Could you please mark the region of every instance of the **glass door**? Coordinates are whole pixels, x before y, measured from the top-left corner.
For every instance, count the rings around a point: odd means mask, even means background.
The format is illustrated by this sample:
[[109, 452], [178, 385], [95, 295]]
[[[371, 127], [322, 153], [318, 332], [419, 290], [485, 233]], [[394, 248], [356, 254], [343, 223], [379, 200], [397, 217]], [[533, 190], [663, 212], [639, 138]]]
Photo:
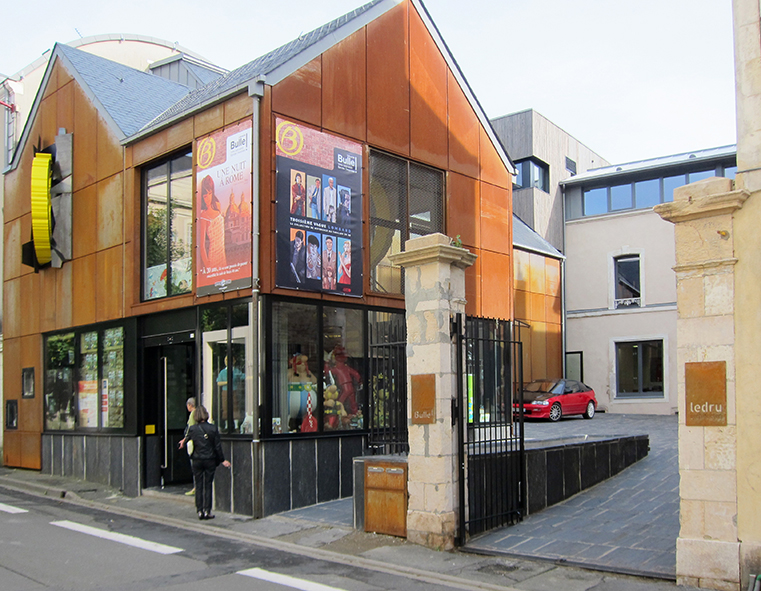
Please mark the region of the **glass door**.
[[147, 488], [192, 482], [192, 473], [189, 458], [185, 449], [178, 449], [179, 442], [183, 437], [188, 417], [186, 406], [187, 399], [196, 396], [195, 375], [195, 344], [191, 342], [145, 347], [144, 352], [145, 463], [146, 469], [145, 480]]

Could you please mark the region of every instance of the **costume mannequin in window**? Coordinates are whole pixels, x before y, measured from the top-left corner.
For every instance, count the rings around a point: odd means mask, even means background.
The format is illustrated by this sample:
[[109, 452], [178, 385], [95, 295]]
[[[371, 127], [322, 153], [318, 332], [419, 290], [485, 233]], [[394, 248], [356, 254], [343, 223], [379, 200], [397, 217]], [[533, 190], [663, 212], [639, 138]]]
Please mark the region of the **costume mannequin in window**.
[[346, 364], [348, 357], [345, 349], [342, 345], [338, 345], [334, 348], [332, 356], [336, 363], [329, 368], [331, 380], [337, 387], [339, 391], [338, 401], [342, 404], [347, 414], [344, 420], [348, 423], [353, 416], [357, 414], [358, 410], [358, 405], [356, 399], [356, 391], [362, 386], [362, 378], [358, 371]]
[[307, 356], [297, 353], [291, 357], [289, 362], [290, 366], [287, 376], [288, 380], [288, 430], [297, 431], [301, 425], [301, 421], [307, 413], [309, 399], [311, 396], [311, 407], [313, 411], [316, 407], [317, 379], [309, 369]]

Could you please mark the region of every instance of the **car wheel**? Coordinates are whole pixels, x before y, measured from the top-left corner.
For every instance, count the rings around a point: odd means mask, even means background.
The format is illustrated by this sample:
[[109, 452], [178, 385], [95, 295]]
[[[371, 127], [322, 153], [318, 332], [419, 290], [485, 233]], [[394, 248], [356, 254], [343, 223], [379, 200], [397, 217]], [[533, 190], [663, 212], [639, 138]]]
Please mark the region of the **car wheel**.
[[591, 419], [594, 417], [595, 413], [595, 409], [594, 402], [590, 401], [589, 401], [587, 406], [586, 411], [583, 415], [584, 420], [585, 419]]
[[562, 415], [562, 409], [560, 403], [555, 402], [552, 406], [549, 413], [549, 419], [554, 422], [559, 421]]

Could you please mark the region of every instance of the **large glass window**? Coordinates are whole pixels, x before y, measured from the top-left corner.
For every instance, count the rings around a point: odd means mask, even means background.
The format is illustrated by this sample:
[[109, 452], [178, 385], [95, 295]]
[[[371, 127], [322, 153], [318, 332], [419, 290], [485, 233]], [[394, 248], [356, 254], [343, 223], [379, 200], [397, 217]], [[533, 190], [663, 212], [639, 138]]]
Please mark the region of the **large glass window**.
[[635, 194], [636, 208], [641, 209], [652, 207], [660, 203], [660, 179], [648, 179], [650, 180], [639, 181], [634, 184], [635, 190]]
[[659, 340], [648, 341], [616, 343], [617, 398], [662, 398], [664, 394], [663, 383], [663, 341]]
[[640, 280], [640, 261], [638, 255], [626, 256], [615, 258], [615, 273], [616, 277], [615, 294], [615, 308], [624, 307], [639, 307], [641, 303]]
[[192, 234], [192, 153], [186, 153], [143, 170], [143, 191], [144, 225], [143, 231], [144, 255], [143, 298], [149, 300], [191, 292], [193, 283], [192, 246], [190, 238]]
[[549, 167], [545, 163], [531, 159], [526, 160], [515, 162], [516, 170], [516, 176], [514, 180], [514, 189], [520, 189], [532, 187], [539, 189], [545, 192], [549, 192]]
[[212, 422], [216, 423], [221, 433], [234, 434], [250, 434], [254, 433], [253, 414], [255, 402], [253, 396], [253, 347], [251, 330], [249, 326], [249, 301], [240, 303], [210, 306], [201, 309], [201, 322], [203, 337], [202, 369], [203, 375], [203, 403], [210, 412]]
[[403, 293], [403, 272], [400, 267], [392, 265], [388, 257], [403, 250], [406, 240], [413, 237], [444, 231], [444, 176], [443, 172], [382, 153], [373, 151], [370, 156], [370, 277], [372, 291], [388, 293]]
[[584, 215], [589, 216], [602, 214], [608, 212], [607, 187], [584, 190]]
[[673, 193], [676, 188], [683, 186], [687, 183], [686, 175], [682, 174], [683, 175], [670, 176], [663, 179], [664, 191], [663, 202], [673, 202]]
[[365, 315], [364, 310], [328, 305], [316, 305], [277, 301], [272, 303], [271, 364], [272, 395], [269, 402], [269, 426], [271, 435], [355, 430], [365, 428], [366, 399], [365, 392], [365, 362], [366, 356]]
[[120, 429], [125, 427], [124, 400], [124, 327], [113, 327], [108, 329], [89, 330], [78, 333], [71, 332], [47, 337], [45, 345], [45, 429], [50, 430], [99, 429]]
[[625, 184], [623, 185], [612, 186], [610, 189], [611, 197], [611, 210], [614, 211], [632, 208], [633, 204], [632, 199], [632, 188], [631, 184]]

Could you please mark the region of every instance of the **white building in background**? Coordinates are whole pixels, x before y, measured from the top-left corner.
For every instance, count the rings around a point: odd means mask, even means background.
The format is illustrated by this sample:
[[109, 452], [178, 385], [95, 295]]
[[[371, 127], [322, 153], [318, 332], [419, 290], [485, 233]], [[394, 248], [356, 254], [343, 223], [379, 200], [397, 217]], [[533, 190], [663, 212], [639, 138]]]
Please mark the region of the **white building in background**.
[[654, 205], [671, 201], [676, 187], [714, 176], [735, 177], [737, 148], [733, 145], [592, 170], [562, 181], [565, 201], [566, 265], [566, 358], [577, 356], [583, 368], [583, 381], [594, 388], [601, 408], [609, 412], [672, 414], [677, 411], [677, 386], [676, 331], [677, 321], [674, 226], [652, 211]]

